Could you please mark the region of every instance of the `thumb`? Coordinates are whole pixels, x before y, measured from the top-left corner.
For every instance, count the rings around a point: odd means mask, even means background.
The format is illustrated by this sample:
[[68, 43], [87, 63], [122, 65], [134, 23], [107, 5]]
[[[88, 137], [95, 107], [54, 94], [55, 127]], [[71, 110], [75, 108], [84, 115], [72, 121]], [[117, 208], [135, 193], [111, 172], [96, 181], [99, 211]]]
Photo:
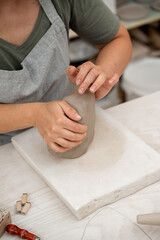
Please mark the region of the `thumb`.
[[70, 81], [75, 84], [76, 80], [75, 78], [76, 78], [78, 72], [76, 67], [74, 66], [69, 66], [67, 69], [67, 74]]
[[62, 108], [64, 113], [65, 113], [66, 116], [75, 121], [79, 121], [81, 118], [81, 117], [74, 108], [70, 106], [67, 102], [63, 101], [60, 103], [60, 104]]

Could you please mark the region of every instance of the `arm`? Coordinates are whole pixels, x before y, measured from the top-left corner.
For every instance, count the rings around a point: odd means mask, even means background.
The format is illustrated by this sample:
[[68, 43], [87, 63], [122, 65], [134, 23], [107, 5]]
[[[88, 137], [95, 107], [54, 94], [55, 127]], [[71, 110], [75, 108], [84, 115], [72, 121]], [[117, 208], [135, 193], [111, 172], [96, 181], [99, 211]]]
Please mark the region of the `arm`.
[[77, 114], [77, 112], [64, 101], [55, 101], [48, 103], [36, 103], [14, 104], [0, 104], [0, 133], [4, 133], [7, 132], [26, 128], [36, 126], [44, 140], [49, 146], [53, 150], [57, 152], [64, 152], [81, 143], [81, 142], [86, 135], [87, 126], [74, 122], [80, 120], [81, 117]]
[[130, 60], [132, 53], [132, 46], [129, 35], [127, 31], [122, 24], [121, 24], [118, 32], [112, 40], [108, 44], [104, 45], [96, 46], [100, 51], [98, 56], [96, 60], [96, 65], [101, 66], [102, 68], [102, 70], [106, 71], [106, 67], [107, 69], [108, 77], [111, 78], [116, 72], [120, 77], [123, 72], [126, 66]]
[[71, 81], [76, 83], [79, 87], [79, 93], [83, 94], [86, 89], [92, 84], [90, 88], [90, 92], [95, 92], [96, 98], [97, 99], [103, 98], [111, 89], [114, 85], [119, 79], [129, 61], [131, 57], [132, 51], [132, 46], [130, 38], [128, 33], [126, 29], [121, 24], [118, 32], [112, 40], [108, 44], [100, 45], [96, 46], [100, 51], [96, 60], [95, 64], [91, 63], [92, 62], [87, 62], [83, 64], [76, 69], [75, 67], [71, 66], [67, 69], [68, 75]]
[[0, 133], [3, 133], [12, 131], [26, 128], [31, 127], [35, 125], [35, 114], [40, 106], [40, 103], [27, 103], [25, 104], [0, 104]]

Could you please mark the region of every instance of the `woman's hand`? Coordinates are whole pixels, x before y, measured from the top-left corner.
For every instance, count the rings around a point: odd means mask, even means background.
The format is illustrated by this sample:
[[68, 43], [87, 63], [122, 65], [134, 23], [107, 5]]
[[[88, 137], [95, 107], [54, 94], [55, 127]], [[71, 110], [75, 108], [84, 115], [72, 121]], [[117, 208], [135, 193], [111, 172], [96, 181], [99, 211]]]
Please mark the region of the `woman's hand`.
[[81, 119], [81, 118], [78, 114], [69, 104], [64, 101], [51, 101], [53, 102], [45, 103], [41, 103], [40, 106], [35, 114], [35, 125], [39, 131], [44, 140], [53, 151], [58, 152], [64, 152], [80, 144], [86, 135], [87, 126], [78, 123], [74, 121], [77, 121]]
[[112, 88], [115, 84], [116, 83], [118, 82], [119, 78], [118, 74], [115, 73], [110, 79], [107, 75], [107, 71], [105, 72], [100, 66], [96, 65], [89, 61], [84, 63], [77, 68], [73, 66], [69, 66], [67, 69], [67, 73], [69, 78], [71, 82], [76, 83], [76, 85], [79, 85], [79, 93], [82, 94], [86, 91], [87, 88], [89, 88], [90, 92], [95, 93], [96, 100], [104, 97]]

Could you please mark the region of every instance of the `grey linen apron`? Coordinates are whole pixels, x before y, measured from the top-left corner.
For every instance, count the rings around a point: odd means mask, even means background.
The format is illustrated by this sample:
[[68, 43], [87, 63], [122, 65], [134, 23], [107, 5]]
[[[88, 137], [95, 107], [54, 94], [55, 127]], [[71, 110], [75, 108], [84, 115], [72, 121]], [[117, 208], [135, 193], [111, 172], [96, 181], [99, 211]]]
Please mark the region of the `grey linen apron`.
[[[50, 27], [44, 35], [35, 46], [22, 62], [21, 65], [22, 69], [17, 71], [12, 71], [0, 70], [0, 103], [8, 103], [13, 104], [18, 103], [41, 102], [46, 102], [56, 100], [61, 100], [65, 96], [71, 93], [72, 89], [72, 86], [67, 76], [66, 69], [69, 64], [69, 50], [67, 32], [64, 24], [57, 12], [51, 0], [39, 0], [39, 1], [47, 16], [51, 23]], [[12, 136], [16, 134], [21, 132], [23, 130], [18, 130], [10, 133], [0, 134], [0, 145], [10, 142]]]

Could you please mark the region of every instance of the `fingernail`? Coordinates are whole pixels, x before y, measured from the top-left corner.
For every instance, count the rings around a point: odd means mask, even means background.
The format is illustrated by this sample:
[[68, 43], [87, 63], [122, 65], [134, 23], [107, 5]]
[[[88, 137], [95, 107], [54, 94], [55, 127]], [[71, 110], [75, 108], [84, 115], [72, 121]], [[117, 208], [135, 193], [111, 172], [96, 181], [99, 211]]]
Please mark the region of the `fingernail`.
[[114, 79], [110, 79], [109, 82], [109, 84], [112, 84], [114, 81]]
[[84, 88], [80, 88], [79, 92], [80, 94], [84, 93]]
[[89, 89], [93, 92], [95, 92], [96, 88], [96, 86], [93, 86]]
[[70, 74], [71, 73], [73, 73], [73, 69], [75, 68], [71, 67], [69, 69]]
[[81, 116], [80, 115], [76, 113], [75, 116], [77, 119], [81, 119]]
[[76, 85], [80, 85], [81, 80], [79, 79], [76, 80]]

